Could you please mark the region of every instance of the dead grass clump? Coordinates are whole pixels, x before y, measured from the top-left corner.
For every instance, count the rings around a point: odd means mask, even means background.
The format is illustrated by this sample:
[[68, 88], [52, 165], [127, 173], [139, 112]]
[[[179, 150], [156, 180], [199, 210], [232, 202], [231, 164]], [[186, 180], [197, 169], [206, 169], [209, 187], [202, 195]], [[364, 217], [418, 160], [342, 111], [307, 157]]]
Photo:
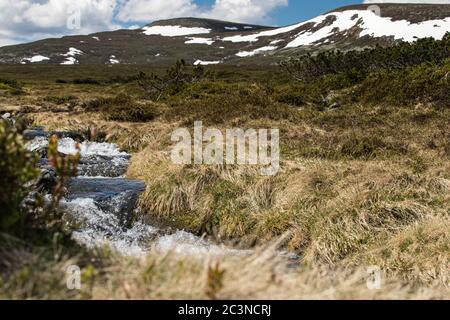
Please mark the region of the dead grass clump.
[[[121, 256], [99, 254], [95, 259], [102, 263], [82, 265], [81, 272], [82, 278], [80, 291], [67, 289], [65, 272], [68, 265], [80, 263], [76, 260], [64, 258], [58, 260], [48, 259], [34, 252], [27, 258], [25, 263], [34, 262], [33, 268], [21, 268], [8, 275], [2, 274], [2, 285], [0, 289], [0, 297], [18, 299], [145, 299], [235, 299], [239, 300], [252, 299], [384, 299], [448, 299], [448, 291], [442, 283], [433, 282], [427, 286], [396, 277], [388, 270], [381, 268], [381, 287], [375, 291], [368, 288], [370, 277], [366, 266], [348, 268], [340, 267], [319, 266], [309, 267], [298, 265], [276, 250], [279, 246], [280, 242], [254, 250], [251, 255], [231, 255], [216, 257], [206, 255], [180, 256], [170, 252], [165, 254], [152, 251], [144, 258], [125, 258]], [[27, 257], [20, 253], [21, 258]]]

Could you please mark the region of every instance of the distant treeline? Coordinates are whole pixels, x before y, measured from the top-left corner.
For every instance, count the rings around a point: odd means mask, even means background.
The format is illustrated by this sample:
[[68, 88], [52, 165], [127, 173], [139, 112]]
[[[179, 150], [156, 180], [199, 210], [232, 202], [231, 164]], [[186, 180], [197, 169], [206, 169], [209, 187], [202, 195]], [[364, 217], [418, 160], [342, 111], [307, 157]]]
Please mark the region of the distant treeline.
[[416, 66], [425, 63], [429, 63], [432, 65], [439, 64], [450, 57], [450, 33], [447, 33], [442, 40], [435, 40], [431, 38], [420, 39], [412, 43], [403, 42], [391, 47], [384, 47], [378, 46], [374, 48], [360, 51], [355, 50], [346, 52], [335, 50], [321, 52], [316, 55], [308, 54], [297, 57], [291, 58], [281, 63], [281, 66], [297, 80], [307, 82], [327, 75], [340, 74], [344, 74], [355, 81], [360, 81], [366, 78], [369, 74], [385, 70], [397, 70], [412, 66]]

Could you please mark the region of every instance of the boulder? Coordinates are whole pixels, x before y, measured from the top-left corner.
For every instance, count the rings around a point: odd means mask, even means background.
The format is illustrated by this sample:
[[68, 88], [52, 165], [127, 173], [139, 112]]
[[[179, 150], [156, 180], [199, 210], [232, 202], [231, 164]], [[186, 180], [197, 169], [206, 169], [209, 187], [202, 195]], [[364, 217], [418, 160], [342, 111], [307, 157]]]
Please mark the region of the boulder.
[[83, 135], [78, 132], [70, 131], [66, 131], [58, 132], [60, 131], [55, 131], [48, 134], [51, 136], [56, 135], [59, 139], [66, 138], [70, 138], [76, 141], [83, 142], [85, 139]]
[[43, 193], [52, 193], [57, 183], [57, 179], [55, 170], [53, 169], [48, 168], [42, 170], [40, 175], [36, 183], [36, 191]]

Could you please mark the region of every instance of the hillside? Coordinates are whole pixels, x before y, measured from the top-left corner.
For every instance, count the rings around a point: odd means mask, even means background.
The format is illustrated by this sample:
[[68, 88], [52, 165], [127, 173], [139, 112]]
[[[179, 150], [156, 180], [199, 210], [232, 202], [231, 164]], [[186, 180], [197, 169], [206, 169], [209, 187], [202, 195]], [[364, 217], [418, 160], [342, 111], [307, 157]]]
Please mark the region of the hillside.
[[307, 21], [285, 27], [278, 28], [206, 19], [184, 18], [157, 21], [135, 30], [122, 30], [96, 33], [88, 35], [68, 36], [58, 39], [46, 39], [31, 43], [0, 48], [0, 63], [7, 64], [147, 64], [167, 65], [181, 58], [192, 64], [270, 64], [286, 56], [297, 52], [338, 48], [345, 50], [377, 45], [389, 45], [398, 41], [412, 42], [419, 38], [430, 37], [440, 40], [450, 29], [450, 5], [402, 4], [380, 4], [381, 17], [366, 9], [368, 5], [356, 5], [339, 8]]

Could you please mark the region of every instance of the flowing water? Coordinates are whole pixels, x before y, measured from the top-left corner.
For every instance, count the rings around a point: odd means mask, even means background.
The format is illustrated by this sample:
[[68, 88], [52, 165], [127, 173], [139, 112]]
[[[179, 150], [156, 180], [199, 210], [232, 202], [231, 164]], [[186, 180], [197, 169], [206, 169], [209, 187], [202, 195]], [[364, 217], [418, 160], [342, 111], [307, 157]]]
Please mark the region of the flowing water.
[[[62, 209], [77, 227], [73, 234], [74, 239], [81, 244], [90, 248], [99, 247], [106, 245], [124, 255], [140, 256], [145, 254], [150, 250], [165, 252], [171, 251], [179, 255], [190, 255], [195, 256], [201, 254], [217, 255], [230, 254], [245, 254], [249, 252], [229, 249], [224, 246], [214, 244], [185, 231], [180, 230], [169, 232], [136, 220], [136, 205], [140, 194], [146, 189], [142, 181], [127, 179], [123, 177], [126, 171], [131, 157], [128, 153], [120, 151], [116, 144], [84, 141], [79, 145], [81, 158], [78, 168], [79, 176], [71, 179], [68, 186], [68, 194], [60, 204]], [[41, 152], [48, 146], [48, 135], [41, 127], [26, 131], [25, 137], [30, 140], [27, 145], [29, 150]], [[69, 137], [58, 139], [58, 152], [65, 154], [73, 154], [77, 152], [75, 140]], [[42, 168], [48, 167], [48, 162], [43, 155], [40, 164]]]

